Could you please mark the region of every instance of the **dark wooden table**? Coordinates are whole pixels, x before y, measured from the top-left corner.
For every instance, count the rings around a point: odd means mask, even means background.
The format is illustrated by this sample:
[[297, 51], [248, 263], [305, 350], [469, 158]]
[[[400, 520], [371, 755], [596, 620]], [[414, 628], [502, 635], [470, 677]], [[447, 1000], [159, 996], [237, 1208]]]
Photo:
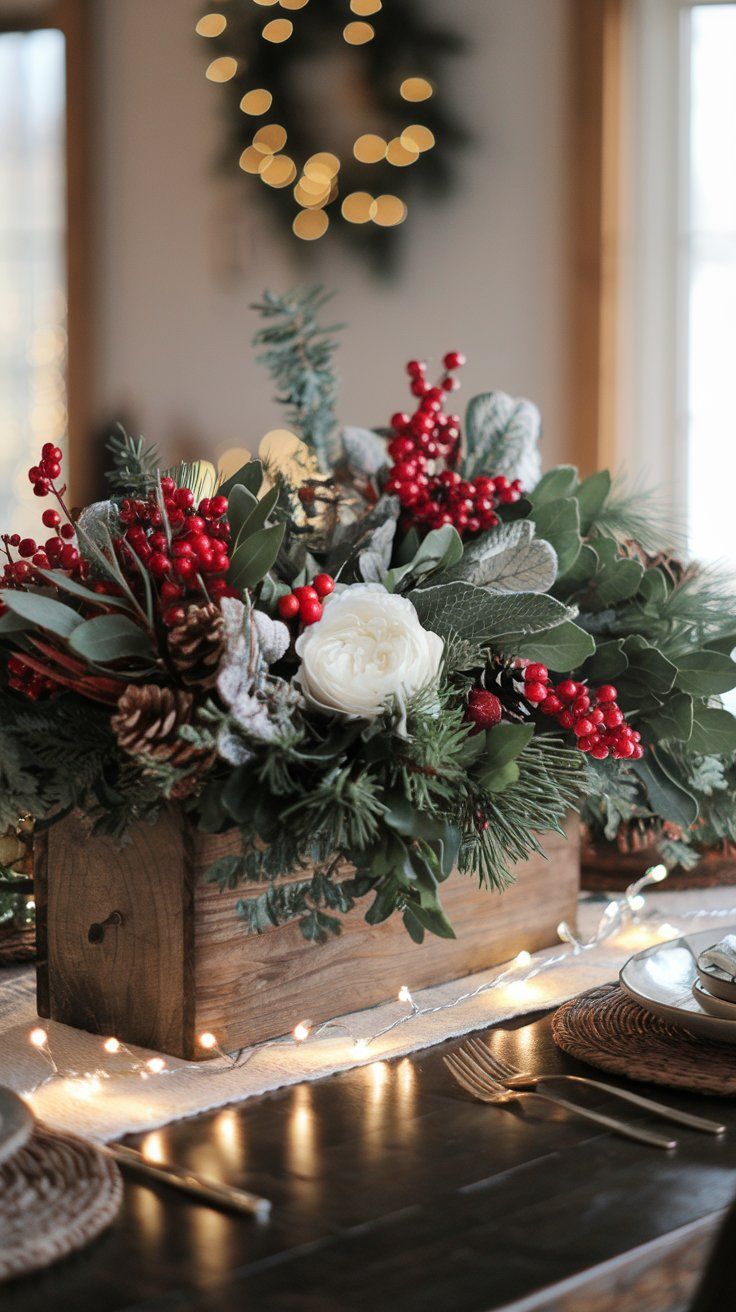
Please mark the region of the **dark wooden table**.
[[[678, 1128], [679, 1148], [668, 1154], [613, 1137], [552, 1108], [497, 1109], [474, 1103], [452, 1085], [440, 1057], [452, 1044], [292, 1088], [131, 1140], [146, 1150], [271, 1197], [273, 1219], [264, 1225], [233, 1218], [128, 1179], [122, 1213], [114, 1227], [87, 1251], [44, 1273], [1, 1289], [1, 1312], [165, 1312], [169, 1310], [350, 1312], [501, 1312], [614, 1312], [678, 1312], [686, 1307], [722, 1215], [736, 1193], [736, 1104], [665, 1092], [674, 1105], [709, 1112], [732, 1127], [722, 1140]], [[554, 1049], [548, 1018], [503, 1025], [493, 1042], [518, 1064], [540, 1070], [583, 1070]], [[600, 1095], [575, 1094], [601, 1107]]]

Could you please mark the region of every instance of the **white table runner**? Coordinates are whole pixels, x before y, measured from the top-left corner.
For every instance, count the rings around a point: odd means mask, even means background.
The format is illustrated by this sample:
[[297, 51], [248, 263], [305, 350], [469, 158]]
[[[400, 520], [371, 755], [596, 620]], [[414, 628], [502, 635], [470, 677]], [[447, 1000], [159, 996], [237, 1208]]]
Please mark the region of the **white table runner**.
[[[107, 1141], [128, 1133], [154, 1129], [174, 1121], [285, 1086], [420, 1049], [516, 1015], [552, 1007], [589, 988], [615, 979], [628, 956], [651, 943], [713, 926], [715, 942], [736, 920], [736, 888], [723, 887], [682, 893], [658, 892], [648, 898], [646, 923], [629, 926], [594, 949], [569, 958], [523, 985], [514, 979], [451, 1009], [416, 1017], [369, 1044], [367, 1050], [356, 1049], [355, 1040], [368, 1039], [409, 1009], [397, 1000], [377, 1008], [339, 1018], [348, 1033], [336, 1029], [298, 1045], [290, 1037], [256, 1051], [246, 1063], [232, 1069], [219, 1060], [194, 1065], [167, 1058], [166, 1073], [145, 1077], [124, 1072], [130, 1058], [103, 1053], [100, 1038], [53, 1022], [47, 1023], [50, 1050], [62, 1072], [104, 1072], [106, 1077], [96, 1080], [67, 1078], [51, 1081], [31, 1096], [37, 1114], [51, 1126]], [[33, 969], [17, 968], [0, 973], [0, 1083], [27, 1095], [49, 1071], [43, 1057], [29, 1042], [29, 1032], [36, 1023], [35, 980]], [[414, 994], [414, 1002], [421, 1008], [452, 1002], [498, 974], [499, 968]], [[583, 900], [580, 913], [581, 928], [591, 935], [601, 915], [602, 902]], [[534, 955], [533, 967], [561, 954], [562, 945]], [[152, 1055], [136, 1050], [142, 1060]], [[411, 978], [401, 981], [411, 988]]]

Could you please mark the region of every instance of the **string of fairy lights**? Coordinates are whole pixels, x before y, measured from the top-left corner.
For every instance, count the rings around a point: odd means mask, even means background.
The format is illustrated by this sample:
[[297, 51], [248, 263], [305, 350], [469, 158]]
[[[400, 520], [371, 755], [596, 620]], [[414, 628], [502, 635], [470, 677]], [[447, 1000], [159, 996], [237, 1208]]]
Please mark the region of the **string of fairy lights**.
[[[387, 229], [402, 224], [408, 215], [407, 203], [393, 191], [375, 195], [372, 191], [342, 188], [340, 176], [345, 164], [333, 151], [315, 151], [299, 165], [288, 149], [288, 130], [281, 122], [271, 121], [271, 111], [276, 109], [272, 88], [254, 85], [244, 92], [239, 105], [243, 114], [255, 119], [269, 119], [254, 131], [251, 142], [243, 150], [238, 161], [242, 170], [257, 177], [268, 187], [278, 190], [290, 188], [298, 207], [291, 231], [302, 241], [316, 241], [327, 233], [331, 220], [328, 208], [340, 202], [333, 213], [352, 225], [374, 224]], [[369, 181], [371, 166], [388, 164], [400, 170], [412, 166], [437, 145], [433, 131], [423, 123], [407, 121], [398, 133], [389, 139], [373, 131], [359, 134], [352, 143], [350, 165], [365, 165]], [[374, 40], [384, 0], [350, 0], [346, 0], [346, 13], [339, 36], [348, 47], [366, 46]], [[292, 16], [265, 16], [259, 39], [276, 47], [290, 41], [297, 31], [298, 11], [305, 10], [311, 0], [251, 0], [263, 9], [281, 8]], [[427, 77], [410, 74], [397, 79], [397, 93], [407, 107], [407, 120], [414, 116], [409, 109], [431, 99], [436, 89]], [[223, 54], [213, 58], [206, 68], [206, 77], [217, 85], [229, 82], [248, 68], [232, 54]], [[194, 31], [202, 38], [211, 42], [227, 36], [228, 20], [227, 14], [214, 10], [201, 16]]]
[[[659, 917], [648, 906], [644, 890], [667, 879], [668, 871], [662, 864], [648, 869], [644, 875], [607, 903], [592, 935], [582, 938], [566, 921], [559, 924], [556, 931], [564, 949], [553, 955], [536, 959], [523, 949], [507, 966], [475, 987], [450, 999], [421, 1006], [406, 983], [399, 988], [397, 1000], [406, 1010], [377, 1029], [370, 1037], [356, 1036], [345, 1020], [336, 1018], [316, 1025], [306, 1018], [297, 1021], [290, 1034], [228, 1053], [213, 1032], [205, 1031], [198, 1036], [198, 1046], [213, 1059], [199, 1062], [171, 1061], [162, 1056], [140, 1057], [113, 1035], [100, 1040], [100, 1064], [90, 1071], [64, 1067], [55, 1055], [47, 1030], [40, 1026], [33, 1027], [27, 1036], [30, 1044], [46, 1062], [46, 1075], [24, 1094], [30, 1098], [50, 1083], [63, 1081], [67, 1093], [86, 1101], [103, 1091], [104, 1083], [118, 1076], [136, 1077], [143, 1082], [187, 1071], [209, 1075], [224, 1074], [244, 1066], [271, 1047], [288, 1045], [299, 1047], [328, 1035], [344, 1035], [348, 1047], [345, 1055], [357, 1063], [377, 1058], [379, 1041], [423, 1019], [467, 1005], [479, 997], [501, 990], [509, 1002], [528, 1003], [530, 983], [583, 953], [589, 952], [632, 926], [646, 928], [649, 943], [653, 940], [646, 922]], [[736, 920], [736, 907], [725, 908], [684, 910], [677, 914], [677, 921]], [[672, 939], [681, 931], [665, 920], [654, 930], [653, 941]]]

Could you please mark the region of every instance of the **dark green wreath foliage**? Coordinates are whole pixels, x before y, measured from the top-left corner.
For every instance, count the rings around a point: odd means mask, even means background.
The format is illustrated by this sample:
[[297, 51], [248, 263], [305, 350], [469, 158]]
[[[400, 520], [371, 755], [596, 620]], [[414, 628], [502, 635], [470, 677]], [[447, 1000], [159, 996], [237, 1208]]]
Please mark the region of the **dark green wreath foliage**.
[[[231, 174], [259, 126], [271, 121], [282, 125], [289, 135], [284, 149], [300, 167], [313, 154], [327, 150], [341, 158], [338, 199], [326, 209], [332, 218], [330, 237], [337, 231], [384, 270], [402, 237], [399, 229], [382, 228], [373, 223], [349, 224], [340, 219], [339, 208], [343, 198], [353, 191], [368, 191], [371, 195], [398, 194], [407, 201], [419, 193], [433, 200], [451, 190], [459, 152], [469, 137], [443, 96], [448, 56], [459, 54], [464, 45], [456, 29], [433, 20], [419, 0], [401, 0], [401, 4], [388, 4], [367, 20], [375, 29], [375, 38], [361, 46], [348, 46], [341, 35], [347, 22], [357, 17], [343, 0], [317, 0], [300, 10], [276, 14], [294, 22], [293, 36], [280, 45], [261, 39], [262, 27], [276, 15], [267, 8], [242, 4], [228, 6], [228, 25], [221, 36], [201, 42], [206, 57], [233, 56], [238, 60], [238, 74], [218, 90], [222, 96], [224, 136], [219, 165]], [[432, 130], [437, 144], [410, 167], [397, 168], [386, 163], [362, 165], [352, 155], [353, 137], [374, 132], [390, 141], [414, 121]], [[310, 243], [297, 242], [290, 229], [299, 207], [290, 188], [274, 189], [247, 175], [244, 179], [305, 257]], [[266, 116], [255, 118], [241, 112], [239, 105], [246, 91], [263, 87], [271, 92], [274, 103]], [[417, 104], [405, 101], [398, 92], [403, 79], [421, 75], [436, 87], [433, 96]], [[343, 84], [352, 87], [352, 100], [366, 106], [364, 118], [357, 126], [353, 104], [343, 103]]]

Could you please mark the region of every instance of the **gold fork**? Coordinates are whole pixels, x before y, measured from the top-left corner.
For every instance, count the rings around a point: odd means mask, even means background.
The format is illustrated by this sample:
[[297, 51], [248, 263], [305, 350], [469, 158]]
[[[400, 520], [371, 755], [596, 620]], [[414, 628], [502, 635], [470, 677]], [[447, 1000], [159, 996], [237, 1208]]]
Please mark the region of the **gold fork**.
[[592, 1078], [569, 1074], [536, 1074], [516, 1068], [508, 1061], [497, 1056], [480, 1040], [469, 1040], [468, 1046], [488, 1070], [490, 1075], [512, 1090], [531, 1090], [542, 1084], [553, 1082], [564, 1082], [587, 1086], [604, 1092], [673, 1122], [706, 1133], [721, 1135], [727, 1130], [724, 1124], [673, 1108], [637, 1093]]
[[569, 1111], [581, 1118], [637, 1142], [667, 1150], [677, 1147], [676, 1141], [588, 1108], [583, 1108], [554, 1094], [533, 1091], [509, 1089], [490, 1074], [485, 1066], [480, 1063], [468, 1044], [442, 1059], [458, 1084], [478, 1100], [499, 1105], [526, 1099], [539, 1099]]

